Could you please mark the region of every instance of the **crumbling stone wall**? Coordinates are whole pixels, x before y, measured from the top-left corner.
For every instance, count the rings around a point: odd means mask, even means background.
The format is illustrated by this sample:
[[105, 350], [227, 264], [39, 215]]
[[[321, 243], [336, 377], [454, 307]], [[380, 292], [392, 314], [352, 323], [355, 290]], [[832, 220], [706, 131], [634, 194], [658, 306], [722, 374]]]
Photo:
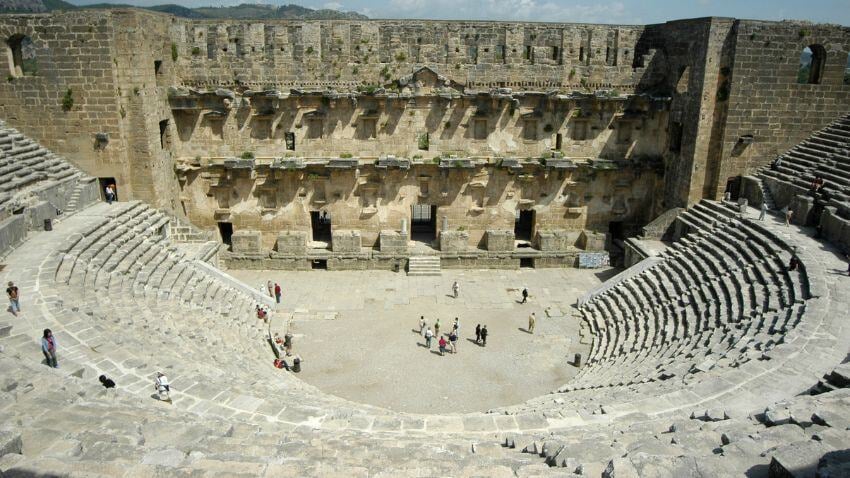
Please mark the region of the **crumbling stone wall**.
[[[729, 70], [728, 97], [729, 113], [725, 123], [720, 161], [721, 195], [726, 178], [753, 173], [758, 168], [767, 164], [788, 149], [827, 125], [837, 117], [850, 111], [850, 86], [843, 82], [850, 51], [850, 27], [793, 21], [773, 22], [739, 20], [732, 34], [734, 38], [734, 60]], [[824, 45], [826, 52], [826, 61], [821, 84], [798, 84], [797, 77], [803, 48], [814, 44]], [[753, 142], [748, 143], [750, 134]]]

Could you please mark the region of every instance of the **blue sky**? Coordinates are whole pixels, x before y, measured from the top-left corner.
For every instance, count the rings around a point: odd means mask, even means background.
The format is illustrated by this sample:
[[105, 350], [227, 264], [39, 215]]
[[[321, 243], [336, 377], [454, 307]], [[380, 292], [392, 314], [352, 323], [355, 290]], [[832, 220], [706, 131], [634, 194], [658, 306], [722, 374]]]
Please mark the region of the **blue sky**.
[[[372, 18], [393, 18], [509, 20], [638, 24], [656, 23], [676, 19], [709, 16], [723, 16], [739, 18], [772, 20], [795, 19], [850, 25], [850, 0], [657, 0], [581, 0], [577, 1], [565, 0], [303, 0], [299, 1], [275, 0], [117, 0], [116, 3], [126, 3], [144, 6], [171, 3], [187, 6], [223, 6], [244, 3], [264, 3], [276, 5], [294, 3], [312, 8], [329, 8], [363, 13]], [[98, 3], [109, 0], [70, 0], [74, 4]]]

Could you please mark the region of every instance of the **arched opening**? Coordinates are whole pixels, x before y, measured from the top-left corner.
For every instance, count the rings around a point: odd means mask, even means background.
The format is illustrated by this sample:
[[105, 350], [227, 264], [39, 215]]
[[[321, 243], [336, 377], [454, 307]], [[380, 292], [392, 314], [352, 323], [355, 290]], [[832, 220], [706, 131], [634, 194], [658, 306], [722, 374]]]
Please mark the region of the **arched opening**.
[[35, 49], [31, 39], [27, 36], [18, 34], [10, 37], [6, 41], [8, 49], [7, 48], [10, 76], [17, 77], [33, 75], [37, 72]]
[[800, 66], [798, 71], [797, 82], [800, 84], [820, 84], [822, 79], [826, 58], [826, 52], [824, 47], [818, 44], [814, 44], [803, 49], [800, 59]]

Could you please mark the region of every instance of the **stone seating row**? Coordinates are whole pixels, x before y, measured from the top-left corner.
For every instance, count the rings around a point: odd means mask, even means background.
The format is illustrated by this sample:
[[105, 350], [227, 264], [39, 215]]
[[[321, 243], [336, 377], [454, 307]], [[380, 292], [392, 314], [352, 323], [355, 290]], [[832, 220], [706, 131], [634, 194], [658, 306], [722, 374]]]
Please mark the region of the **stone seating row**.
[[35, 325], [3, 341], [10, 351], [26, 356], [37, 350], [38, 327], [51, 326], [62, 344], [63, 367], [86, 376], [106, 373], [142, 397], [149, 397], [152, 372], [166, 369], [175, 387], [174, 403], [181, 408], [219, 417], [242, 416], [245, 420], [300, 422], [315, 416], [333, 420], [334, 415], [378, 417], [386, 413], [373, 407], [355, 405], [321, 392], [271, 365], [273, 355], [266, 338], [267, 326], [256, 319], [252, 298], [211, 276], [188, 260], [161, 235], [161, 226], [168, 219], [140, 203], [100, 204], [69, 217], [53, 232], [61, 235], [66, 228], [76, 231], [57, 241], [62, 246], [41, 262], [38, 276], [52, 297], [48, 307], [28, 311], [28, 318]]
[[625, 387], [656, 382], [660, 384], [675, 377], [675, 383], [690, 380], [689, 376], [720, 368], [736, 368], [752, 360], [759, 360], [776, 345], [782, 343], [784, 334], [798, 325], [805, 313], [809, 295], [805, 264], [795, 271], [788, 271], [786, 266], [792, 250], [773, 233], [738, 218], [733, 210], [717, 202], [703, 201], [685, 212], [678, 221], [682, 237], [661, 255], [664, 260], [599, 295], [579, 309], [593, 340], [588, 364], [562, 392], [599, 391], [607, 387]]
[[850, 114], [839, 118], [825, 128], [815, 133], [780, 156], [781, 161], [778, 167], [763, 169], [761, 174], [768, 177], [796, 187], [801, 193], [807, 191], [816, 176], [822, 177], [826, 182], [826, 188], [834, 199], [839, 202], [850, 203]]
[[23, 364], [0, 356], [0, 365], [10, 373], [4, 375], [0, 392], [0, 467], [5, 476], [18, 476], [38, 470], [54, 476], [278, 476], [289, 477], [312, 476], [533, 476], [547, 471], [549, 467], [538, 459], [501, 446], [500, 437], [431, 437], [421, 434], [383, 436], [379, 433], [365, 433], [352, 430], [324, 431], [245, 422], [237, 417], [222, 418], [183, 412], [160, 403], [135, 397], [122, 388], [106, 391], [95, 382], [64, 377], [50, 369]]
[[0, 192], [10, 192], [19, 190], [34, 183], [45, 180], [61, 180], [80, 173], [77, 169], [68, 163], [30, 139], [25, 137], [13, 129], [4, 127], [0, 122]]

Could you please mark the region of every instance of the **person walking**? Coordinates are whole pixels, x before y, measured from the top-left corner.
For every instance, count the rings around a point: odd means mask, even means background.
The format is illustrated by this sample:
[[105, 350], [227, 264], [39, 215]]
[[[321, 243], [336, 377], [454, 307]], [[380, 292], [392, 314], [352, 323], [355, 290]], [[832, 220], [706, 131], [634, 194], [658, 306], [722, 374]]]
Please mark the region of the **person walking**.
[[533, 312], [529, 315], [528, 320], [528, 332], [532, 334], [534, 333], [534, 329], [536, 324], [536, 316], [534, 312]]
[[452, 328], [452, 332], [456, 334], [459, 334], [459, 327], [460, 329], [459, 319], [457, 316], [454, 320], [454, 322]]
[[18, 312], [20, 312], [19, 296], [19, 290], [12, 281], [8, 281], [8, 286], [6, 291], [9, 298], [10, 304], [10, 310], [13, 315], [17, 316]]
[[485, 325], [484, 325], [481, 330], [481, 334], [482, 346], [486, 346], [486, 345], [488, 334], [487, 326]]
[[477, 324], [475, 331], [476, 337], [476, 344], [480, 344], [481, 340], [481, 324]]
[[270, 297], [274, 297], [274, 288], [273, 284], [271, 280], [270, 279], [267, 283], [266, 288], [267, 286], [268, 293]]
[[439, 350], [441, 356], [444, 356], [446, 349], [447, 342], [446, 341], [444, 337], [440, 337], [438, 342]]
[[274, 283], [274, 293], [276, 300], [276, 301], [279, 305], [281, 302], [282, 291], [281, 287], [278, 283]]
[[424, 338], [425, 334], [425, 316], [420, 314], [419, 319], [419, 335], [423, 336]]
[[425, 337], [425, 344], [426, 346], [430, 351], [432, 339], [434, 334], [430, 328], [427, 328], [424, 335]]
[[107, 203], [111, 205], [114, 200], [115, 202], [115, 192], [113, 187], [111, 184], [106, 186], [105, 190], [105, 194]]
[[42, 351], [46, 359], [47, 365], [58, 369], [58, 365], [56, 355], [57, 345], [56, 340], [50, 329], [44, 329], [42, 341]]
[[767, 204], [764, 200], [761, 205], [759, 218], [758, 219], [759, 221], [763, 221], [765, 217], [768, 210]]
[[434, 326], [434, 334], [435, 336], [439, 336], [440, 324], [440, 319], [437, 319]]
[[794, 212], [790, 208], [786, 210], [785, 217], [785, 223], [786, 227], [790, 225], [790, 222], [793, 216]]
[[457, 347], [458, 337], [457, 333], [453, 331], [453, 332], [450, 333], [449, 338], [449, 342], [451, 349], [452, 354], [456, 354], [457, 352]]
[[454, 281], [452, 287], [453, 295], [455, 299], [458, 298], [459, 292], [459, 285], [457, 281]]
[[161, 372], [157, 372], [155, 380], [155, 388], [159, 396], [159, 400], [171, 402], [170, 393], [170, 384], [166, 375]]
[[521, 303], [525, 304], [526, 303], [529, 295], [527, 288], [523, 288], [522, 293], [522, 299]]

